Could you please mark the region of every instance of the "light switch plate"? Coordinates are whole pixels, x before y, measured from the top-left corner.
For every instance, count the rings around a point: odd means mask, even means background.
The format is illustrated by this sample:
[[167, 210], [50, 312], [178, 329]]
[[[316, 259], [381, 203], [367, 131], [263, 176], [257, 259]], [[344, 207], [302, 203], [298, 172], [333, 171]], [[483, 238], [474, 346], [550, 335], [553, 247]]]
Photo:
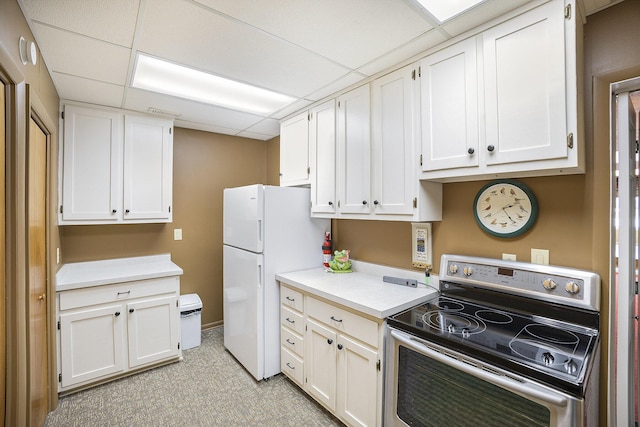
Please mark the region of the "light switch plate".
[[182, 229], [174, 229], [174, 240], [182, 240]]
[[549, 265], [549, 250], [543, 249], [536, 249], [532, 248], [531, 251], [531, 263], [537, 264], [548, 265]]
[[517, 259], [516, 255], [514, 254], [503, 253], [502, 255], [502, 259], [505, 260], [507, 260], [516, 261]]

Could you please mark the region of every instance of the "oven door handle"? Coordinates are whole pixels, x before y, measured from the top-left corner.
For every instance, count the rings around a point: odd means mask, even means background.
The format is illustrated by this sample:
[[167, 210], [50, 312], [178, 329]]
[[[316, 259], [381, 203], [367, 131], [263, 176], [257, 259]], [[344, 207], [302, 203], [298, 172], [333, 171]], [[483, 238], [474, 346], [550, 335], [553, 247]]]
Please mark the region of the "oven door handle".
[[541, 401], [560, 407], [565, 407], [567, 404], [567, 399], [561, 396], [555, 395], [543, 390], [539, 390], [533, 384], [525, 385], [505, 377], [496, 375], [477, 367], [445, 355], [431, 349], [417, 339], [408, 337], [407, 335], [392, 329], [391, 332], [392, 337], [412, 349], [445, 364], [462, 371], [468, 374], [505, 388], [512, 390], [526, 397], [532, 397]]

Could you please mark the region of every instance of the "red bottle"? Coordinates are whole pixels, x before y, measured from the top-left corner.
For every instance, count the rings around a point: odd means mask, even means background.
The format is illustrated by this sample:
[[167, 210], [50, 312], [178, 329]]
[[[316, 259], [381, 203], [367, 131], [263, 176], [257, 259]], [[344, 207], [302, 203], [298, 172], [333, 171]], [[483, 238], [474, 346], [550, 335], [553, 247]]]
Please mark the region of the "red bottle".
[[325, 236], [325, 241], [324, 241], [322, 246], [323, 256], [323, 263], [325, 267], [329, 267], [329, 261], [331, 260], [332, 248], [331, 233], [326, 231]]

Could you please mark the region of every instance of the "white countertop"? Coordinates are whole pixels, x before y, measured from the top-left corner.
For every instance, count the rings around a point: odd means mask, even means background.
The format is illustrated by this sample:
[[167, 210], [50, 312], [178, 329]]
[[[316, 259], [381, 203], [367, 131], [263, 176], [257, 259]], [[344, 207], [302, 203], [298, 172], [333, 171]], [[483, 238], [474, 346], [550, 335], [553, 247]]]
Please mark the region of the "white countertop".
[[334, 273], [326, 272], [324, 268], [320, 268], [277, 274], [276, 279], [286, 285], [323, 298], [377, 318], [382, 319], [419, 304], [431, 298], [437, 291], [437, 277], [432, 276], [429, 283], [436, 288], [420, 284], [415, 288], [387, 283], [382, 280], [383, 275], [414, 279], [424, 283], [424, 275], [415, 271], [398, 269], [353, 261], [353, 273]]
[[183, 275], [183, 270], [171, 261], [170, 253], [150, 256], [134, 257], [64, 264], [56, 274], [56, 291], [62, 291], [80, 288], [133, 281], [172, 276]]

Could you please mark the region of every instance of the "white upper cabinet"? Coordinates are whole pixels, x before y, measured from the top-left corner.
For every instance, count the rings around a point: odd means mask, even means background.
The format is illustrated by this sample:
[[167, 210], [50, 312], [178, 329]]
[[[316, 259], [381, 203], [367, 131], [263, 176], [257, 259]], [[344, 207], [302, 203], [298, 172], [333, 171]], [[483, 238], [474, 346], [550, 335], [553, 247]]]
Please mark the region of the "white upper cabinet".
[[172, 183], [172, 122], [146, 117], [125, 115], [124, 169], [124, 220], [171, 220]]
[[584, 161], [579, 83], [582, 21], [573, 1], [551, 0], [446, 48], [422, 60], [421, 99], [423, 172], [420, 178], [445, 182], [500, 177], [553, 175], [584, 172]]
[[339, 209], [341, 214], [369, 214], [371, 207], [371, 154], [370, 85], [364, 85], [338, 97], [338, 130], [337, 173]]
[[414, 148], [413, 122], [414, 118], [414, 95], [412, 75], [415, 71], [415, 67], [406, 67], [375, 80], [372, 84], [373, 112], [373, 159], [372, 163], [373, 189], [373, 213], [378, 214], [398, 214], [409, 215], [413, 214], [416, 191], [416, 159]]
[[478, 149], [479, 135], [478, 112], [478, 86], [476, 44], [476, 38], [471, 38], [444, 49], [420, 61], [420, 93], [421, 107], [420, 116], [422, 147], [422, 170], [427, 171], [478, 166]]
[[309, 117], [309, 139], [311, 190], [311, 213], [334, 214], [336, 207], [336, 117], [335, 100], [332, 99], [310, 110]]
[[305, 111], [281, 123], [280, 146], [280, 186], [293, 186], [310, 185], [309, 146], [309, 113]]
[[64, 138], [63, 143], [61, 192], [59, 214], [60, 225], [79, 224], [98, 224], [171, 222], [173, 144], [172, 121], [140, 116], [126, 115], [116, 110], [106, 110], [67, 104], [64, 108]]
[[562, 1], [554, 1], [483, 32], [483, 60], [486, 126], [486, 165], [492, 165], [567, 157], [567, 141], [564, 24], [564, 6]]

